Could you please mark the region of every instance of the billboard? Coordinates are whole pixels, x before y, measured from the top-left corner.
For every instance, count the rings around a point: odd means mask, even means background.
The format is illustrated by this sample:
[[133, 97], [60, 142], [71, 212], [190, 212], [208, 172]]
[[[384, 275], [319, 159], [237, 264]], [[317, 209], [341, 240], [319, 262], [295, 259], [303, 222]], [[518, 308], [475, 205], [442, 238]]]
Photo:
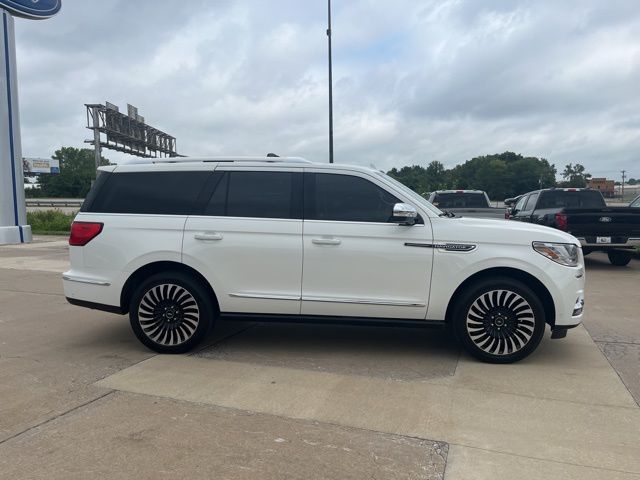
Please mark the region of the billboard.
[[56, 174], [60, 173], [59, 160], [42, 158], [23, 158], [22, 160], [23, 164], [23, 172], [25, 176], [29, 176], [41, 174]]
[[176, 150], [176, 138], [145, 123], [145, 118], [138, 113], [138, 108], [127, 103], [127, 114], [121, 113], [116, 105], [110, 102], [103, 104], [85, 104], [87, 111], [87, 128], [94, 132], [94, 140], [86, 143], [92, 143], [96, 146], [107, 148], [138, 156], [152, 158], [163, 157], [175, 157], [180, 156]]

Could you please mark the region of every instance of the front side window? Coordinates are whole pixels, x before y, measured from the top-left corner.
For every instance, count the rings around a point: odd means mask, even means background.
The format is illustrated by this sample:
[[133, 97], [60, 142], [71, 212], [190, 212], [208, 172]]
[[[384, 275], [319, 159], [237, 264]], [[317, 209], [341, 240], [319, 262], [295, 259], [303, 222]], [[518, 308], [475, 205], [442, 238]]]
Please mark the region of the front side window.
[[402, 202], [387, 191], [366, 179], [351, 175], [315, 173], [308, 173], [305, 177], [305, 219], [359, 222], [373, 222], [386, 223], [392, 221], [393, 205]]
[[302, 207], [301, 202], [301, 174], [292, 172], [236, 171], [228, 171], [226, 172], [215, 172], [219, 177], [217, 184], [205, 211], [205, 215], [238, 217], [300, 219]]
[[528, 198], [527, 202], [524, 208], [524, 210], [528, 212], [533, 210], [534, 208], [539, 195], [538, 193], [534, 193], [536, 194], [531, 194]]
[[523, 210], [525, 204], [528, 198], [528, 196], [527, 196], [520, 198], [513, 209], [516, 213]]

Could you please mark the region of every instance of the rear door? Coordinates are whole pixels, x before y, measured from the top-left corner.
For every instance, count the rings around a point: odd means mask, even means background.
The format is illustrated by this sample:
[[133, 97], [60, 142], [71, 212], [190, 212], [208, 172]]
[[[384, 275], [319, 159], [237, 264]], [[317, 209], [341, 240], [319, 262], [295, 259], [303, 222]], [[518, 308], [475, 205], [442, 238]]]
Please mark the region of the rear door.
[[300, 314], [302, 263], [302, 173], [275, 167], [271, 169], [229, 165], [216, 168], [210, 187], [211, 196], [201, 214], [189, 216], [185, 226], [183, 249], [183, 262], [193, 266], [207, 278], [215, 290], [222, 312], [288, 314]]
[[302, 293], [302, 314], [309, 315], [421, 319], [426, 318], [433, 256], [433, 249], [428, 247], [432, 239], [431, 224], [424, 212], [419, 223], [412, 226], [402, 226], [391, 221], [393, 205], [401, 202], [413, 203], [408, 199], [402, 199], [391, 193], [374, 178], [363, 173], [331, 170], [306, 169], [305, 180], [304, 260]]

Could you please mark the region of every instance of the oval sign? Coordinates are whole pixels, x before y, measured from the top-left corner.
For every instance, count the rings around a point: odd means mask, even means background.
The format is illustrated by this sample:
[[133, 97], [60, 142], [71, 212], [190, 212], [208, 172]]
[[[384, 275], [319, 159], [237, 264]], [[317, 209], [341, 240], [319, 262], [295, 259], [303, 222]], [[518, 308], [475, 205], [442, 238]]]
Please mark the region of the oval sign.
[[61, 9], [61, 0], [0, 0], [0, 7], [8, 11], [13, 15], [19, 17], [31, 19], [46, 19], [55, 15]]

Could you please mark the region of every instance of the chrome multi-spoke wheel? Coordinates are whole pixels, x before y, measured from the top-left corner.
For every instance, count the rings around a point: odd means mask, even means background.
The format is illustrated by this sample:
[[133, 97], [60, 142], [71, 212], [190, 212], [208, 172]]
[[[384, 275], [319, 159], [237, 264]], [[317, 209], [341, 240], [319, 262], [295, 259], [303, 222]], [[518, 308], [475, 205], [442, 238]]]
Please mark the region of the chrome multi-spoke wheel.
[[138, 313], [139, 320], [142, 330], [150, 339], [159, 344], [171, 346], [183, 343], [193, 336], [197, 328], [200, 317], [199, 308], [193, 295], [184, 288], [176, 284], [165, 283], [156, 286], [148, 290], [142, 298], [139, 304]]
[[538, 295], [525, 283], [517, 279], [502, 276], [478, 280], [469, 286], [456, 300], [456, 304], [452, 316], [453, 327], [458, 338], [469, 353], [484, 361], [495, 363], [510, 363], [524, 358], [537, 348], [543, 336], [546, 322], [545, 309]]
[[495, 355], [504, 355], [511, 354], [520, 350], [530, 342], [534, 332], [534, 313], [530, 303], [520, 295], [512, 291], [499, 289], [489, 291], [481, 295], [471, 304], [466, 317], [466, 327], [470, 338], [479, 348], [488, 353]]
[[203, 339], [214, 319], [214, 298], [205, 285], [187, 274], [180, 272], [166, 272], [153, 275], [140, 285], [131, 298], [129, 313], [132, 327], [139, 340], [153, 350], [163, 353], [182, 353], [189, 350]]

